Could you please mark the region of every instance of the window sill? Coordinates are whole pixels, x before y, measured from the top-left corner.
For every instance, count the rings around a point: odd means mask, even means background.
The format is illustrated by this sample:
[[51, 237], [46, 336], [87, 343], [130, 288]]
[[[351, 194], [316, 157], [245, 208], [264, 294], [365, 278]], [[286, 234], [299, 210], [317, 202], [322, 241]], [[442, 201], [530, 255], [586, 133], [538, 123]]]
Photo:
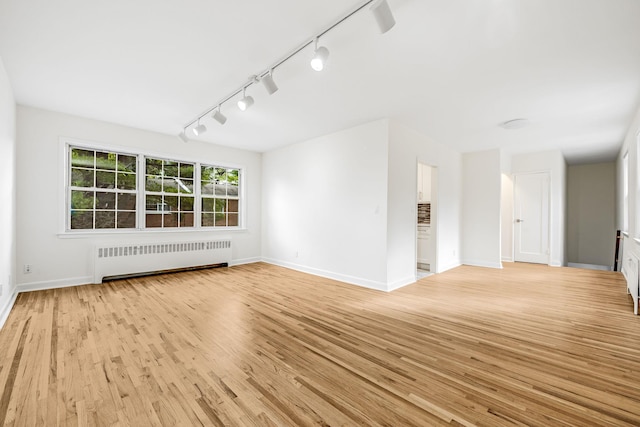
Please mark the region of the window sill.
[[177, 229], [156, 229], [134, 230], [116, 230], [94, 231], [62, 232], [58, 233], [56, 237], [63, 239], [76, 239], [97, 237], [101, 238], [109, 236], [122, 235], [140, 236], [149, 235], [157, 235], [181, 233], [239, 233], [248, 232], [247, 228], [238, 227], [238, 228], [215, 229], [201, 228]]

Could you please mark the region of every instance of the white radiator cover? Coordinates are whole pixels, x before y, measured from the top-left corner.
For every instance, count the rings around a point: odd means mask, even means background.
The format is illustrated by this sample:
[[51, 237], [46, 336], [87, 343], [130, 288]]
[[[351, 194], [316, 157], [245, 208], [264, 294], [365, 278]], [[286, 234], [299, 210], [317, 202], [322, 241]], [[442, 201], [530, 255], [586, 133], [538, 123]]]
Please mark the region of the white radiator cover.
[[137, 274], [159, 271], [226, 263], [231, 263], [231, 240], [226, 239], [218, 240], [200, 240], [173, 242], [151, 243], [119, 244], [112, 243], [96, 245], [94, 253], [94, 275], [93, 282], [97, 284], [102, 282], [104, 277]]
[[632, 255], [625, 256], [622, 267], [622, 272], [625, 277], [627, 284], [628, 291], [631, 295], [633, 299], [634, 309], [634, 314], [638, 315], [639, 291], [639, 260], [635, 255], [631, 254]]

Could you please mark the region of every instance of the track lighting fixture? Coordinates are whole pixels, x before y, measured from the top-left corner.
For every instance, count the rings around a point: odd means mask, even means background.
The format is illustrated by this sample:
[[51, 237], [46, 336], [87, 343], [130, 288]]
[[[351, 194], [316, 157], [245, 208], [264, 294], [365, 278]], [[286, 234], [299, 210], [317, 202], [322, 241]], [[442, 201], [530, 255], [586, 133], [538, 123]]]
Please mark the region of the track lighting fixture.
[[368, 6], [375, 19], [381, 33], [384, 34], [394, 27], [396, 22], [387, 0], [363, 0], [360, 4], [343, 16], [335, 21], [288, 53], [279, 60], [258, 74], [250, 76], [248, 80], [240, 87], [221, 99], [213, 106], [187, 124], [178, 136], [182, 141], [187, 142], [186, 129], [197, 124], [192, 130], [196, 137], [206, 131], [206, 127], [199, 121], [209, 115], [220, 124], [224, 124], [227, 119], [221, 112], [222, 105], [241, 94], [242, 98], [237, 103], [240, 110], [245, 111], [255, 103], [253, 97], [246, 95], [246, 89], [250, 86], [261, 82], [270, 96], [279, 89], [273, 78], [274, 70], [304, 50], [308, 49], [308, 45], [314, 45], [314, 55], [311, 61], [311, 67], [317, 71], [321, 71], [325, 68], [329, 55], [329, 50], [323, 46], [318, 46], [318, 40], [339, 25]]
[[315, 48], [314, 55], [311, 61], [311, 67], [316, 71], [321, 71], [323, 70], [329, 55], [329, 51], [325, 46], [318, 47], [318, 37], [315, 40]]
[[224, 125], [227, 119], [226, 116], [223, 115], [220, 110], [220, 104], [217, 109], [212, 113], [212, 118], [218, 122], [219, 124]]
[[387, 0], [375, 0], [371, 6], [370, 10], [373, 14], [375, 18], [380, 31], [383, 34], [390, 30], [396, 24], [394, 17], [390, 8], [388, 4]]
[[275, 82], [274, 82], [272, 74], [274, 72], [271, 70], [269, 70], [268, 74], [264, 75], [260, 80], [270, 96], [271, 95], [273, 94], [279, 89]]
[[178, 136], [184, 143], [188, 143], [189, 141], [189, 140], [185, 133], [184, 128], [183, 130]]
[[193, 128], [193, 133], [197, 136], [205, 132], [206, 132], [207, 129], [205, 125], [204, 124], [200, 124], [200, 119], [198, 119], [197, 126]]
[[246, 96], [246, 87], [244, 87], [243, 90], [243, 98], [239, 100], [237, 104], [239, 109], [242, 111], [246, 111], [252, 104], [253, 106], [254, 101], [253, 97], [249, 96]]

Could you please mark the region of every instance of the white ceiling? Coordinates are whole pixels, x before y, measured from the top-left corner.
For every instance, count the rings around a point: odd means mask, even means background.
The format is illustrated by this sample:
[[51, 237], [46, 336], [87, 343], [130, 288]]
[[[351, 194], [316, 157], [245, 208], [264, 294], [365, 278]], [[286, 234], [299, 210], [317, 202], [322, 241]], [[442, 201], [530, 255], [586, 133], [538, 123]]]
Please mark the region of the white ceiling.
[[[561, 149], [570, 163], [613, 159], [640, 104], [640, 0], [388, 0], [398, 24], [381, 36], [367, 7], [320, 39], [331, 52], [327, 69], [319, 73], [310, 69], [311, 46], [276, 70], [274, 77], [281, 90], [269, 97], [259, 84], [248, 89], [257, 103], [244, 114], [231, 101], [221, 108], [229, 121], [222, 127], [208, 117], [204, 122], [209, 129], [200, 140], [263, 152], [383, 117], [393, 117], [444, 144], [463, 152], [501, 147], [510, 152]], [[235, 1], [193, 0], [0, 0], [0, 54], [11, 81], [18, 103], [170, 134], [180, 133], [181, 128], [233, 90], [364, 1], [239, 0]], [[532, 124], [522, 130], [502, 130], [497, 124], [515, 118], [528, 118]]]

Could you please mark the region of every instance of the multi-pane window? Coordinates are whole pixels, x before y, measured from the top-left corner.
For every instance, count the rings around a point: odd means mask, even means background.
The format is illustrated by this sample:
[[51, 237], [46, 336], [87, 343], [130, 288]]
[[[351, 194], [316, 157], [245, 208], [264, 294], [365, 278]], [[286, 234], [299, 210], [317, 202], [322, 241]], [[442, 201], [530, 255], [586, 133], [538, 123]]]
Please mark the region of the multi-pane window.
[[239, 222], [239, 181], [240, 173], [238, 169], [234, 169], [208, 165], [201, 165], [201, 227], [225, 227], [238, 226]]
[[73, 229], [91, 230], [96, 229], [131, 229], [136, 227], [136, 170], [137, 156], [109, 151], [94, 150], [79, 148], [70, 148], [69, 153], [70, 158], [69, 197], [70, 205], [68, 221], [68, 228]]
[[145, 162], [145, 227], [154, 228], [194, 227], [194, 178], [195, 163], [189, 163], [146, 157]]
[[181, 229], [205, 227], [240, 227], [241, 218], [241, 169], [147, 156], [139, 154], [117, 152], [104, 148], [96, 148], [67, 145], [68, 166], [66, 174], [67, 207], [66, 214], [66, 231], [133, 229]]

